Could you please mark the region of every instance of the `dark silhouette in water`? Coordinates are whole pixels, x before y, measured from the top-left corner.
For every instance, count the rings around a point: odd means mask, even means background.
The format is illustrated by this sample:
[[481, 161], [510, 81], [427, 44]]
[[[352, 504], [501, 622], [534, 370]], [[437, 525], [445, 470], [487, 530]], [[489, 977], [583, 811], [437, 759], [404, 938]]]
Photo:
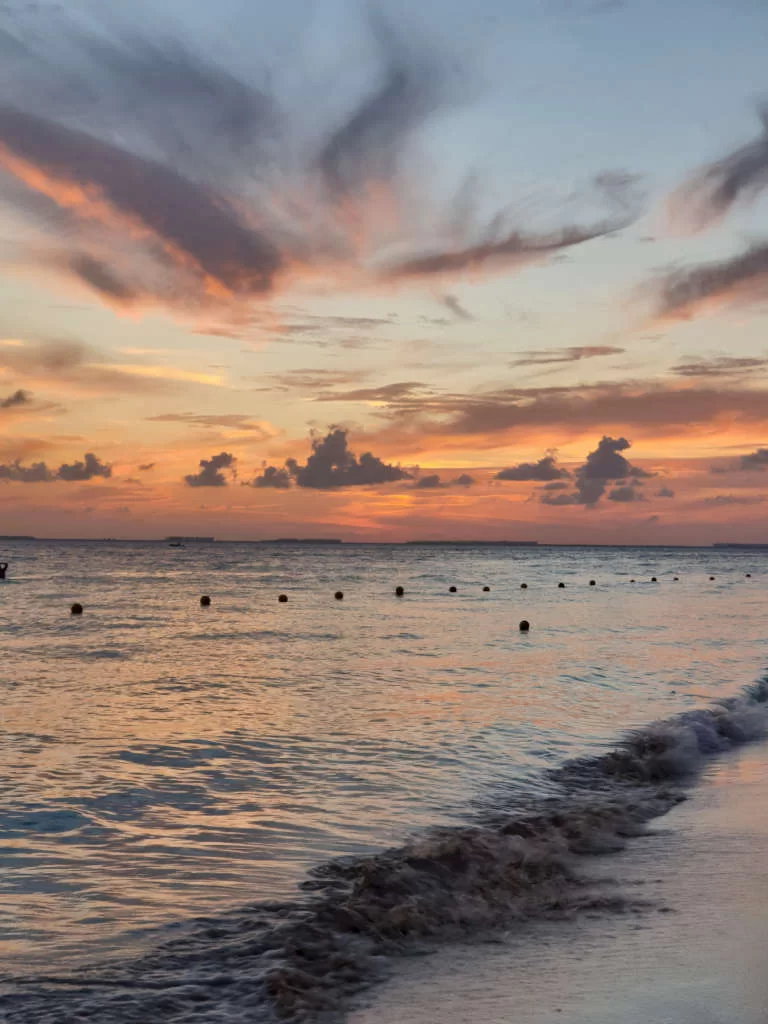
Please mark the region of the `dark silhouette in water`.
[[709, 579], [710, 581], [714, 581], [715, 579], [715, 577], [714, 576], [710, 576]]
[[521, 589], [527, 589], [528, 587], [527, 583], [522, 583], [521, 585]]
[[596, 586], [596, 581], [594, 580], [590, 580], [589, 582], [589, 586]]
[[484, 588], [483, 586], [483, 592], [490, 592], [490, 588], [491, 589], [489, 586], [485, 586]]
[[747, 578], [751, 578], [752, 576], [752, 574], [750, 573], [746, 573], [745, 576]]
[[200, 597], [200, 605], [203, 607], [209, 607], [211, 604], [211, 599], [209, 595], [205, 595]]
[[6, 577], [6, 572], [8, 568], [8, 563], [2, 562], [4, 563], [0, 563], [0, 580], [4, 580]]
[[344, 596], [343, 592], [339, 591], [337, 591], [334, 596], [337, 601], [339, 601], [343, 600]]
[[559, 590], [560, 589], [564, 589], [565, 588], [565, 584], [564, 582], [560, 582], [558, 585]]
[[651, 582], [656, 583], [658, 582], [657, 576], [656, 578], [655, 576], [651, 578]]
[[287, 603], [288, 599], [287, 595], [283, 594], [280, 594], [278, 598], [279, 603]]
[[400, 597], [404, 596], [404, 588], [401, 586], [397, 586], [395, 590], [395, 592], [396, 596]]
[[455, 593], [457, 592], [457, 588], [455, 586], [452, 586], [448, 588], [450, 593]]
[[83, 615], [83, 606], [79, 603], [74, 603], [71, 607], [71, 615]]
[[676, 582], [679, 581], [679, 577], [675, 576], [673, 580], [674, 581]]
[[522, 632], [528, 632], [530, 629], [530, 624], [528, 620], [522, 620], [519, 624], [519, 630]]

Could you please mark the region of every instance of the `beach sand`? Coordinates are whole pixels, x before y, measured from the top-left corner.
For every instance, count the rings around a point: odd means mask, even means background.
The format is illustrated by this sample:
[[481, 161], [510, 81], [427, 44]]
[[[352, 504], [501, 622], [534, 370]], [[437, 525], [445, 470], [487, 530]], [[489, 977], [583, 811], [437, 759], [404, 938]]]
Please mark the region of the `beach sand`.
[[768, 973], [765, 953], [768, 937], [768, 743], [743, 748], [714, 762], [683, 804], [651, 824], [650, 834], [632, 841], [626, 852], [587, 861], [591, 876], [615, 880], [628, 900], [650, 900], [654, 909], [616, 914], [585, 914], [569, 920], [536, 922], [515, 927], [500, 944], [453, 946], [424, 959], [404, 961], [386, 984], [366, 996], [365, 1005], [349, 1015], [349, 1024], [617, 1024], [765, 1024], [768, 1020]]

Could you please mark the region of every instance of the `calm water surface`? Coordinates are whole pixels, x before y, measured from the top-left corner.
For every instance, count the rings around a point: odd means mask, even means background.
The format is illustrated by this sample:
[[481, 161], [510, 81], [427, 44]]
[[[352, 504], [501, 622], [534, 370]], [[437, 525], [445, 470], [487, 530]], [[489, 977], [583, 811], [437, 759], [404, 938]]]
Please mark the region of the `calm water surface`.
[[[381, 848], [428, 824], [459, 821], [498, 787], [535, 787], [544, 768], [612, 742], [621, 730], [737, 691], [768, 666], [768, 552], [624, 549], [502, 549], [498, 548], [189, 546], [134, 544], [17, 543], [0, 552], [11, 563], [10, 582], [0, 585], [0, 736], [0, 956], [14, 972], [62, 964], [145, 941], [185, 918], [292, 892], [308, 867], [336, 855]], [[68, 615], [73, 600], [86, 605], [82, 619]], [[530, 618], [533, 631], [522, 637], [516, 623]], [[213, 597], [210, 609], [198, 606], [203, 592]], [[407, 588], [403, 600], [393, 596], [397, 583]]]

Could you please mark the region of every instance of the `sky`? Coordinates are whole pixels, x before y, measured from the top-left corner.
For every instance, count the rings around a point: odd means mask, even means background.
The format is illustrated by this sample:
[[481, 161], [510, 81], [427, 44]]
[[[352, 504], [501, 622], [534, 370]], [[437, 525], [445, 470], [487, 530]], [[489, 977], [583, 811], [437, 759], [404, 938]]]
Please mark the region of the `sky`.
[[119, 12], [102, 0], [0, 0], [0, 535], [146, 538], [185, 534], [241, 540], [294, 536], [382, 542], [424, 539], [538, 540], [543, 543], [707, 544], [726, 541], [768, 542], [768, 111], [768, 4], [763, 0], [451, 0], [424, 1], [284, 0], [279, 6], [234, 0], [139, 0]]

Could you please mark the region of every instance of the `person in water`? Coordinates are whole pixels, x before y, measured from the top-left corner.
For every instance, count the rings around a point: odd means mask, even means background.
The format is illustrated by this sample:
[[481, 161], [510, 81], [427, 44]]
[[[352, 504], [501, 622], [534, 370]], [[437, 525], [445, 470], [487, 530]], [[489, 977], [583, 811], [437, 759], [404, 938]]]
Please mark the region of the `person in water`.
[[6, 576], [6, 572], [8, 568], [8, 563], [2, 562], [0, 565], [0, 580], [5, 580]]

